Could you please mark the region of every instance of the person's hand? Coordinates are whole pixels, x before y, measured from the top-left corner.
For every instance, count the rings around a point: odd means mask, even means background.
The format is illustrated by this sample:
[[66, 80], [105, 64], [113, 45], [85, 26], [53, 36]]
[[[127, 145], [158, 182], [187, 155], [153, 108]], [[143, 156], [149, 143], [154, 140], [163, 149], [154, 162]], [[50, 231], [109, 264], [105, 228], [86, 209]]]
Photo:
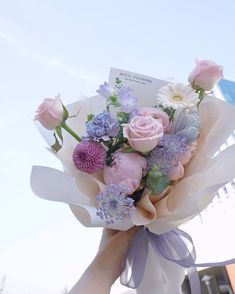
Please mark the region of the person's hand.
[[134, 227], [127, 231], [117, 231], [108, 229], [104, 229], [103, 232], [101, 241], [97, 256], [96, 255], [95, 261], [104, 272], [109, 276], [110, 282], [112, 285], [122, 272], [124, 268], [124, 264], [127, 252], [135, 234], [139, 227]]
[[135, 234], [139, 227], [134, 227], [127, 231], [117, 231], [108, 229], [104, 229], [103, 232], [102, 237], [97, 255], [82, 276], [78, 282], [68, 294], [91, 294], [95, 293], [100, 294], [105, 294], [110, 293], [111, 286], [120, 275], [124, 268], [124, 263], [127, 252]]

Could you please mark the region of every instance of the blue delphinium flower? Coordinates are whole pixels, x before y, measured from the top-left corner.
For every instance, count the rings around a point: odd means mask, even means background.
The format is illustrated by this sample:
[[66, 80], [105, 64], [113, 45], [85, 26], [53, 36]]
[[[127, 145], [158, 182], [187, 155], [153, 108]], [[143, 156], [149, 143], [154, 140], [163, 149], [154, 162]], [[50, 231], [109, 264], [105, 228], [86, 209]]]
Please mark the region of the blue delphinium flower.
[[167, 175], [171, 173], [171, 171], [180, 159], [182, 155], [186, 152], [186, 145], [185, 138], [177, 135], [173, 135], [165, 134], [164, 135], [159, 144], [157, 147], [152, 150], [148, 158], [147, 159], [148, 170], [151, 170], [154, 165], [156, 165], [160, 170], [163, 174]]
[[107, 99], [110, 97], [114, 95], [115, 91], [107, 82], [104, 82], [104, 84], [100, 85], [98, 90], [96, 92], [102, 96]]
[[137, 108], [137, 98], [134, 94], [132, 89], [128, 87], [121, 87], [119, 90], [118, 95], [119, 101], [120, 99], [121, 109], [122, 111], [128, 113], [130, 113]]
[[124, 221], [127, 217], [131, 217], [131, 215], [135, 209], [134, 204], [134, 199], [130, 198], [127, 194], [130, 193], [130, 189], [126, 186], [122, 185], [110, 184], [112, 185], [108, 185], [104, 191], [97, 195], [96, 200], [97, 198], [98, 205], [96, 214], [103, 220], [105, 221], [107, 225], [115, 222], [116, 221]]
[[102, 139], [106, 141], [110, 140], [110, 137], [116, 137], [118, 134], [120, 130], [120, 126], [115, 116], [111, 114], [111, 113], [107, 111], [103, 111], [103, 112], [94, 117], [91, 121], [88, 122], [86, 126], [87, 132], [88, 135], [90, 139], [98, 140]]

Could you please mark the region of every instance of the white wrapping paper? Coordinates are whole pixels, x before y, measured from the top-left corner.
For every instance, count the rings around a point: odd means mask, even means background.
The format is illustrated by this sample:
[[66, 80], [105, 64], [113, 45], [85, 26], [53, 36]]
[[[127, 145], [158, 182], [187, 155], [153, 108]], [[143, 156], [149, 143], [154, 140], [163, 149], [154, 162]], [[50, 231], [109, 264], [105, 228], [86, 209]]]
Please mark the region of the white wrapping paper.
[[[185, 177], [177, 183], [168, 195], [153, 204], [149, 191], [145, 190], [145, 195], [138, 204], [136, 210], [131, 219], [127, 219], [125, 223], [117, 223], [107, 226], [101, 219], [96, 216], [96, 202], [95, 198], [103, 184], [102, 176], [98, 174], [94, 175], [84, 174], [76, 169], [72, 161], [72, 151], [77, 142], [67, 133], [63, 132], [64, 140], [63, 148], [55, 155], [62, 163], [64, 171], [59, 171], [48, 167], [36, 166], [32, 167], [31, 186], [35, 194], [47, 200], [59, 201], [69, 204], [73, 213], [82, 224], [88, 227], [107, 227], [125, 231], [133, 225], [146, 225], [152, 232], [160, 234], [175, 228], [191, 219], [202, 211], [212, 200], [218, 189], [235, 177], [235, 144], [215, 156], [214, 155], [219, 148], [234, 130], [235, 122], [235, 107], [208, 95], [200, 106], [200, 114], [202, 121], [202, 128], [197, 148], [193, 157], [185, 168]], [[150, 247], [144, 279], [137, 290], [138, 294], [147, 293], [176, 294], [180, 293], [180, 287], [184, 277], [184, 269], [165, 260], [155, 254]], [[125, 86], [130, 86], [138, 98], [139, 106], [155, 106], [156, 91], [168, 82], [121, 70], [112, 69], [109, 81], [112, 86], [117, 76], [120, 78]], [[98, 96], [84, 98], [68, 106], [70, 114], [80, 113], [76, 118], [69, 119], [67, 123], [81, 136], [85, 134], [85, 122], [89, 113], [98, 114], [105, 108], [105, 100]], [[51, 134], [42, 131], [43, 136], [50, 145], [51, 142]]]

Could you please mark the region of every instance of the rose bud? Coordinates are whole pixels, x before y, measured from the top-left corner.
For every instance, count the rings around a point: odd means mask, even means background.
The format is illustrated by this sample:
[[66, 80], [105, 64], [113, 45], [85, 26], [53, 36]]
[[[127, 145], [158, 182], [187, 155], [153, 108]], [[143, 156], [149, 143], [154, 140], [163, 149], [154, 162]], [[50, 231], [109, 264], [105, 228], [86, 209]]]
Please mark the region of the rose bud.
[[188, 80], [193, 88], [197, 89], [198, 88], [204, 89], [205, 91], [209, 91], [213, 89], [216, 83], [223, 78], [223, 70], [222, 66], [218, 65], [214, 62], [209, 60], [202, 60], [200, 61], [196, 61], [196, 65], [192, 72], [190, 74], [188, 78]]
[[66, 118], [65, 110], [61, 101], [58, 97], [54, 98], [48, 98], [44, 99], [43, 103], [38, 106], [36, 117], [35, 115], [35, 120], [37, 120], [47, 129], [52, 130], [58, 127]]

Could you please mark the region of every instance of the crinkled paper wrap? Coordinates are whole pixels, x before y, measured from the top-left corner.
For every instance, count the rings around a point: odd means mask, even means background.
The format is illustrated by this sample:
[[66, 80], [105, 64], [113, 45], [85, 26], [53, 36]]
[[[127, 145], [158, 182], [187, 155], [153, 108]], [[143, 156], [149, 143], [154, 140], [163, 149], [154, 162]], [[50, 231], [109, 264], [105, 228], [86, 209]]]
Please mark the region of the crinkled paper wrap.
[[[235, 144], [215, 155], [220, 147], [233, 132], [235, 124], [235, 107], [212, 96], [207, 96], [200, 106], [200, 114], [202, 122], [202, 127], [196, 150], [192, 159], [185, 167], [185, 177], [173, 186], [169, 194], [155, 203], [150, 201], [150, 192], [146, 189], [142, 198], [138, 203], [135, 211], [131, 219], [127, 218], [125, 222], [120, 222], [107, 226], [96, 214], [96, 197], [103, 185], [102, 176], [98, 174], [94, 175], [89, 175], [77, 170], [72, 161], [72, 151], [77, 142], [67, 133], [63, 132], [64, 140], [63, 148], [55, 155], [62, 163], [64, 171], [60, 171], [49, 167], [37, 166], [32, 167], [31, 186], [35, 194], [44, 199], [63, 202], [69, 204], [72, 211], [76, 217], [85, 227], [107, 227], [120, 230], [126, 230], [134, 225], [144, 225], [157, 235], [175, 228], [188, 221], [205, 209], [212, 200], [218, 189], [234, 178], [235, 174]], [[85, 122], [89, 113], [97, 114], [103, 111], [105, 107], [105, 100], [98, 96], [84, 98], [68, 106], [69, 114], [79, 113], [77, 117], [69, 119], [67, 122], [80, 136], [85, 135]], [[168, 288], [172, 277], [176, 277], [179, 286], [183, 280], [183, 269], [175, 268], [172, 276], [170, 272], [174, 268], [160, 258], [158, 262], [158, 270], [153, 274], [158, 275], [158, 293], [171, 293]], [[123, 84], [132, 87], [138, 99], [140, 106], [155, 106], [155, 94], [158, 89], [166, 83], [165, 81], [154, 79], [154, 89], [147, 91], [146, 85], [135, 83], [125, 78]], [[142, 293], [146, 287], [146, 282], [151, 284], [151, 276], [146, 276], [137, 292]], [[51, 145], [51, 132], [44, 132], [39, 125], [39, 129], [46, 140]], [[151, 267], [148, 260], [145, 275]], [[111, 76], [110, 83], [115, 83]]]

